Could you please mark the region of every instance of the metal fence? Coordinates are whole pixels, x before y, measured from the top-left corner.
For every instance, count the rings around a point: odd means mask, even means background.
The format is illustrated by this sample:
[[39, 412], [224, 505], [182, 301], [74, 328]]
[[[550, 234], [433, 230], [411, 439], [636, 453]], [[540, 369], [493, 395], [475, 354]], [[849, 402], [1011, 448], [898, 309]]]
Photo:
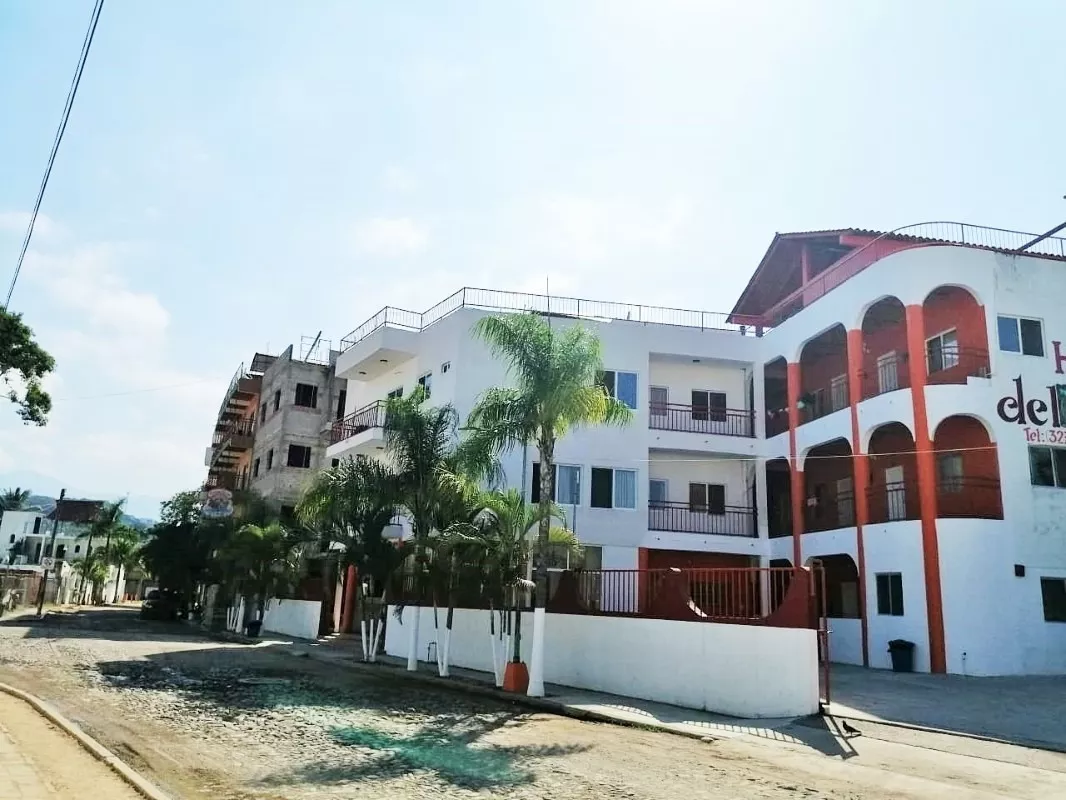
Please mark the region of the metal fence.
[[650, 429], [746, 437], [754, 437], [754, 412], [750, 410], [722, 408], [665, 403], [652, 403], [649, 407], [649, 425]]

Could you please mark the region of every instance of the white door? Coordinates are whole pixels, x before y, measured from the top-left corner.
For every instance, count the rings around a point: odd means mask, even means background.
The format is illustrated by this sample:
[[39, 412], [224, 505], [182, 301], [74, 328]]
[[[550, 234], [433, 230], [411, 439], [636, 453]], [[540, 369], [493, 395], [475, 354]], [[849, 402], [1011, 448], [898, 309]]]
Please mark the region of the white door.
[[906, 519], [906, 495], [904, 481], [904, 471], [902, 466], [894, 466], [885, 469], [885, 479], [887, 498], [887, 517], [889, 521]]
[[879, 393], [884, 393], [897, 390], [899, 387], [898, 372], [898, 363], [895, 351], [881, 355], [877, 360], [878, 382]]

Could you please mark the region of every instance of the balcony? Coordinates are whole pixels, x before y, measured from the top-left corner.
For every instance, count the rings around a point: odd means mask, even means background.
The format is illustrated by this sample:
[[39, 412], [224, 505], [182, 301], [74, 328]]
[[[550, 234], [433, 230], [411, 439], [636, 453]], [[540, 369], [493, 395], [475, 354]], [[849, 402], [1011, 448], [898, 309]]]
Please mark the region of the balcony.
[[707, 534], [746, 537], [752, 537], [756, 535], [753, 509], [745, 507], [724, 506], [719, 510], [681, 502], [659, 502], [649, 505], [649, 521], [648, 526], [650, 530], [700, 534]]
[[908, 354], [904, 352], [889, 352], [876, 359], [876, 369], [861, 373], [861, 394], [863, 399], [869, 399], [889, 392], [910, 388], [910, 377], [908, 365]]
[[1003, 519], [1000, 483], [998, 479], [983, 477], [940, 478], [937, 485], [937, 509], [939, 518]]
[[930, 385], [960, 384], [965, 385], [970, 377], [989, 378], [991, 374], [988, 350], [964, 347], [946, 347], [937, 349], [931, 349], [926, 353], [927, 381]]
[[694, 405], [669, 404], [651, 404], [649, 410], [649, 428], [660, 430], [744, 437], [754, 437], [753, 411]]
[[[386, 413], [387, 403], [383, 401], [376, 401], [333, 423], [330, 431], [329, 442], [330, 446], [345, 443], [344, 451], [356, 453], [374, 448], [379, 450], [384, 444], [384, 430], [386, 426]], [[329, 452], [330, 457], [335, 457], [335, 453]]]
[[814, 502], [808, 502], [804, 510], [805, 533], [819, 532], [854, 526], [856, 523], [854, 494], [849, 491], [839, 491], [835, 495], [819, 498]]
[[900, 482], [871, 486], [867, 490], [870, 523], [884, 523], [897, 521], [921, 519], [921, 513], [918, 482], [914, 480], [905, 480]]
[[845, 375], [840, 375], [825, 385], [807, 389], [799, 398], [800, 420], [801, 425], [821, 418], [837, 411], [847, 408], [849, 404], [848, 382]]

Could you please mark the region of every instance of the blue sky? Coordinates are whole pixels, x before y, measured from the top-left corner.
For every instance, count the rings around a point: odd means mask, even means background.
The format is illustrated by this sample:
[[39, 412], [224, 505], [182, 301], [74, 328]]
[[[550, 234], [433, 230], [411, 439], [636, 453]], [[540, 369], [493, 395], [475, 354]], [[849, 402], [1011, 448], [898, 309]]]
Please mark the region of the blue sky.
[[[530, 0], [526, 2], [107, 2], [30, 255], [12, 302], [57, 358], [52, 423], [45, 429], [23, 428], [12, 414], [0, 415], [0, 485], [32, 472], [90, 493], [135, 496], [135, 510], [152, 513], [152, 500], [203, 481], [203, 454], [222, 391], [240, 360], [316, 333], [337, 340], [386, 303], [422, 310], [464, 285], [555, 292], [616, 300], [728, 311], [775, 231], [854, 226], [884, 229], [926, 220], [952, 220], [1041, 232], [1065, 218], [1059, 78], [1066, 74], [1066, 8], [1055, 2], [741, 2], [698, 0]], [[0, 2], [0, 277], [7, 286], [90, 13], [92, 0]]]

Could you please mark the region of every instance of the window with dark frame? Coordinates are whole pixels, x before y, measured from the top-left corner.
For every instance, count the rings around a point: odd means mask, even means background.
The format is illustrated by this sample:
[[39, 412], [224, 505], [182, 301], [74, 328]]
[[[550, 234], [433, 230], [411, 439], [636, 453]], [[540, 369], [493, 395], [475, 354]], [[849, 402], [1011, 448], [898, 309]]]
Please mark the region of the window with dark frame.
[[631, 409], [637, 409], [637, 373], [612, 370], [603, 370], [597, 377], [597, 384], [603, 387], [610, 396], [616, 398]]
[[338, 467], [340, 463], [340, 459], [338, 458], [333, 458], [331, 461], [331, 468], [336, 468]]
[[1049, 622], [1066, 622], [1066, 578], [1054, 578], [1042, 577], [1040, 581], [1044, 619]]
[[668, 387], [650, 387], [649, 394], [649, 413], [653, 416], [664, 416], [668, 415], [669, 397]]
[[273, 405], [275, 413], [280, 410], [281, 398], [281, 391], [276, 389], [274, 396], [274, 400]]
[[595, 508], [608, 509], [613, 507], [613, 469], [593, 467], [591, 471], [590, 485], [591, 489], [591, 507]]
[[39, 534], [41, 529], [42, 521], [42, 517], [37, 517], [34, 519], [33, 534]]
[[266, 468], [268, 471], [272, 469], [273, 463], [274, 450], [272, 448], [268, 450], [267, 457], [267, 463]]
[[[553, 483], [554, 495], [553, 500], [561, 506], [571, 506], [580, 505], [580, 474], [581, 470], [580, 466], [554, 464], [554, 471], [555, 475]], [[532, 477], [530, 499], [532, 503], [538, 503], [541, 495], [540, 484], [540, 462], [534, 462], [532, 466]]]
[[961, 452], [937, 454], [937, 465], [938, 487], [942, 492], [951, 493], [961, 492], [963, 488], [963, 460]]
[[726, 411], [727, 406], [725, 393], [721, 392], [698, 390], [692, 390], [691, 395], [691, 418], [696, 421], [703, 421], [724, 422], [727, 416]]
[[295, 388], [294, 405], [301, 407], [316, 409], [317, 407], [317, 402], [318, 386], [311, 384], [297, 383]]
[[689, 482], [689, 510], [693, 512], [720, 515], [725, 514], [725, 486], [718, 484], [699, 483]]
[[75, 545], [74, 549], [74, 553], [77, 554], [80, 552], [80, 545]]
[[881, 573], [876, 575], [877, 601], [878, 615], [904, 616], [904, 605], [902, 589], [902, 578], [901, 573]]
[[426, 373], [418, 378], [418, 386], [423, 387], [425, 398], [428, 399], [431, 397], [432, 389], [432, 373]]
[[1031, 484], [1035, 486], [1066, 488], [1066, 448], [1042, 446], [1029, 446], [1029, 455]]
[[336, 420], [342, 420], [344, 417], [346, 402], [346, 390], [342, 389], [339, 393], [335, 417]]
[[928, 339], [926, 343], [927, 359], [927, 369], [930, 374], [952, 368], [959, 364], [959, 351], [957, 331], [953, 329], [941, 333]]
[[311, 450], [310, 446], [294, 444], [290, 444], [288, 448], [287, 462], [287, 466], [298, 468], [310, 468], [311, 464]]
[[263, 423], [266, 421], [268, 409], [267, 405], [263, 404], [260, 408], [260, 422]]
[[252, 474], [253, 472], [253, 478], [258, 477], [260, 473], [261, 458], [259, 457], [254, 458]]
[[387, 399], [394, 399], [399, 398], [403, 396], [403, 387], [399, 387], [387, 393]]

